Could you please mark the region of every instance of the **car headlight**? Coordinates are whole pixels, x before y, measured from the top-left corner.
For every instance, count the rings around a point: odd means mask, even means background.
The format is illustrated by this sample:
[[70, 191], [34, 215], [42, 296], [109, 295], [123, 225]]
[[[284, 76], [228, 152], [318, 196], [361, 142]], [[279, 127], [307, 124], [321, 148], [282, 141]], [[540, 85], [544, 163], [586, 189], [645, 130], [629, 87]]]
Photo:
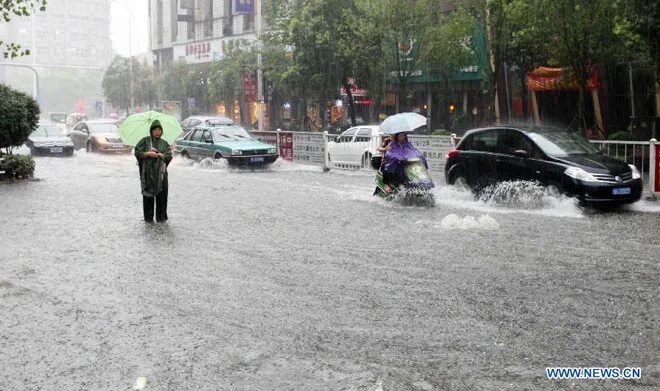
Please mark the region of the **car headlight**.
[[270, 154], [274, 154], [276, 153], [276, 149], [274, 148], [270, 148], [272, 149], [268, 149], [268, 153]]
[[242, 150], [232, 149], [231, 154], [234, 155], [242, 155]]
[[632, 175], [632, 179], [639, 179], [641, 178], [641, 174], [639, 170], [637, 169], [635, 165], [629, 164], [630, 169], [631, 167]]
[[597, 180], [593, 175], [578, 167], [568, 167], [564, 172], [567, 176], [586, 182], [597, 182]]

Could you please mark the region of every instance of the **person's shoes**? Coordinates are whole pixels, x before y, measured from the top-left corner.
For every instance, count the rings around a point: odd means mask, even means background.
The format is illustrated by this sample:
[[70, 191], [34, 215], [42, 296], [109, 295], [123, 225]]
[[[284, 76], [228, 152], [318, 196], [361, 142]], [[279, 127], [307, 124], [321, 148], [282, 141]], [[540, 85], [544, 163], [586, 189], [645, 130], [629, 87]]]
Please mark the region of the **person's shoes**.
[[144, 221], [147, 223], [152, 223], [154, 222], [153, 219], [145, 219]]

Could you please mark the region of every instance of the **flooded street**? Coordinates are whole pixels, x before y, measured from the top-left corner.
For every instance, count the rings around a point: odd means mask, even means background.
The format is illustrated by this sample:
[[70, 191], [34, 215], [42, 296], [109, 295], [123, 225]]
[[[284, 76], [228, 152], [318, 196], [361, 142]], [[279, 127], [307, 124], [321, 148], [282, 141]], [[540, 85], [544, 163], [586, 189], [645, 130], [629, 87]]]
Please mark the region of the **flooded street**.
[[[373, 176], [368, 172], [323, 172], [320, 168], [277, 161], [269, 170], [251, 172], [233, 169], [221, 162], [205, 161], [200, 164], [175, 158], [169, 169], [168, 223], [148, 224], [142, 221], [140, 186], [135, 160], [131, 155], [109, 156], [77, 152], [73, 158], [36, 158], [35, 181], [0, 185], [0, 313], [0, 390], [129, 390], [139, 377], [147, 377], [147, 390], [299, 390], [445, 390], [560, 389], [651, 390], [660, 388], [660, 263], [660, 203], [641, 202], [614, 212], [585, 211], [572, 200], [533, 195], [506, 202], [476, 201], [470, 193], [442, 186], [442, 173], [430, 173], [438, 184], [434, 208], [409, 207], [373, 198]], [[547, 380], [544, 368], [559, 366], [640, 367], [642, 380]]]

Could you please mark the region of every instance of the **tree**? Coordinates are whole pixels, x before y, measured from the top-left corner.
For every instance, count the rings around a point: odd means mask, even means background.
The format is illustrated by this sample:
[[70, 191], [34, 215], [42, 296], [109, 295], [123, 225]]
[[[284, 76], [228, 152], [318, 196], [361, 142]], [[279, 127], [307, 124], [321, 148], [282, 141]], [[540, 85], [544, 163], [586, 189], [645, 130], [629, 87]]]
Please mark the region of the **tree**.
[[590, 127], [587, 123], [585, 114], [586, 110], [587, 83], [592, 76], [596, 65], [601, 62], [628, 58], [634, 47], [635, 34], [631, 31], [629, 23], [629, 3], [625, 0], [538, 0], [548, 18], [549, 22], [556, 26], [556, 34], [551, 50], [554, 59], [560, 64], [569, 66], [579, 85], [578, 124], [578, 129], [586, 129]]
[[213, 102], [225, 101], [228, 107], [237, 101], [240, 107], [241, 119], [242, 124], [248, 122], [247, 112], [243, 87], [243, 76], [248, 72], [256, 74], [256, 52], [252, 46], [240, 41], [229, 42], [225, 49], [225, 55], [222, 60], [212, 65], [209, 71], [209, 99]]
[[[159, 78], [161, 85], [161, 96], [163, 96], [163, 100], [176, 100], [182, 102], [182, 108], [184, 116], [208, 111], [208, 75], [211, 64], [203, 64], [191, 65], [182, 60], [173, 64], [164, 70]], [[194, 106], [189, 104], [188, 98], [194, 98]]]
[[12, 89], [4, 84], [0, 84], [0, 148], [5, 148], [8, 154], [12, 154], [12, 148], [24, 144], [29, 136], [37, 127], [40, 111], [38, 104], [34, 99], [23, 93]]
[[[424, 67], [432, 73], [440, 75], [444, 83], [445, 97], [449, 95], [449, 84], [455, 72], [460, 68], [474, 63], [475, 57], [473, 50], [472, 37], [477, 27], [477, 22], [475, 18], [463, 9], [458, 9], [447, 14], [430, 12], [427, 15], [427, 27], [422, 34], [425, 44], [421, 49], [420, 59], [424, 63]], [[445, 114], [445, 129], [450, 129], [450, 116]], [[442, 105], [447, 108], [448, 104]], [[433, 23], [434, 19], [438, 22]]]
[[107, 69], [103, 78], [102, 85], [105, 97], [112, 105], [126, 110], [126, 113], [129, 114], [131, 100], [130, 93], [130, 67], [128, 58], [117, 55]]
[[392, 79], [397, 81], [398, 88], [396, 111], [402, 111], [410, 108], [401, 106], [401, 102], [405, 101], [405, 88], [409, 80], [419, 69], [419, 48], [424, 45], [423, 38], [424, 25], [423, 21], [428, 10], [428, 6], [426, 2], [407, 0], [382, 0], [377, 8], [379, 24], [385, 33], [382, 43], [383, 51], [383, 61], [386, 73], [390, 75]]
[[[47, 0], [0, 0], [0, 14], [5, 22], [9, 22], [14, 16], [31, 16], [37, 9], [40, 11], [45, 11], [46, 9]], [[13, 43], [0, 40], [0, 50], [2, 53], [4, 58], [14, 58], [16, 57], [30, 54], [29, 49], [21, 50], [21, 46]]]
[[[355, 80], [356, 84], [374, 86], [382, 67], [379, 61], [383, 33], [382, 27], [376, 28], [376, 20], [369, 11], [380, 9], [373, 5], [378, 2], [363, 0], [342, 0], [278, 1], [272, 0], [268, 9], [274, 33], [269, 43], [277, 43], [288, 51], [289, 64], [283, 64], [280, 81], [299, 91], [304, 103], [310, 98], [319, 102], [322, 110], [329, 99], [337, 98], [339, 86], [343, 86], [347, 94], [352, 123], [355, 124], [355, 113], [349, 80]], [[324, 127], [327, 118], [322, 116]]]

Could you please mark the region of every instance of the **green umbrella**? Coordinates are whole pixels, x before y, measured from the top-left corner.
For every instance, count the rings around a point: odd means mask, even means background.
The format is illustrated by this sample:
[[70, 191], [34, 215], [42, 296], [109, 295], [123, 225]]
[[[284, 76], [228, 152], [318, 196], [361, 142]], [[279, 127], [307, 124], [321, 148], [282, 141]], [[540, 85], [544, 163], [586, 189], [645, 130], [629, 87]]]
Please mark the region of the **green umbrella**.
[[149, 128], [154, 120], [158, 120], [161, 124], [163, 131], [161, 138], [165, 140], [172, 145], [181, 133], [182, 129], [177, 119], [172, 116], [154, 111], [148, 111], [131, 115], [125, 120], [119, 128], [118, 132], [124, 144], [134, 146], [143, 138], [150, 135]]

